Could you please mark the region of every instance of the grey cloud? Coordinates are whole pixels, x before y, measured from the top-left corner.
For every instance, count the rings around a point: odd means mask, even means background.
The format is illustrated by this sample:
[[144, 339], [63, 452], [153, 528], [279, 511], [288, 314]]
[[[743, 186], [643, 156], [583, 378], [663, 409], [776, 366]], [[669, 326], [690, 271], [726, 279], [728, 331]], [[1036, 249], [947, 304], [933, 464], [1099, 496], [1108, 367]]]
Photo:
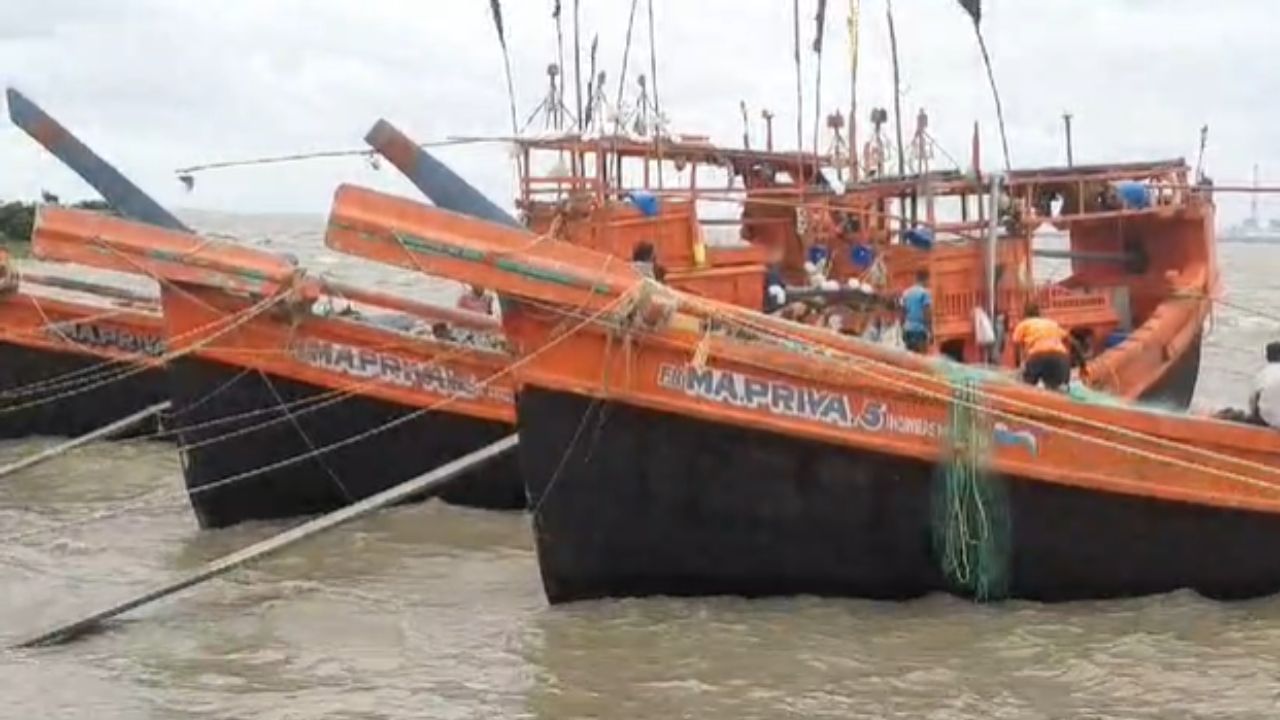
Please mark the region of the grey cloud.
[[[5, 0], [0, 6], [0, 78], [26, 90], [169, 203], [246, 210], [324, 210], [336, 183], [351, 180], [408, 193], [410, 188], [390, 171], [374, 172], [357, 160], [221, 172], [202, 177], [193, 195], [184, 195], [170, 173], [174, 167], [200, 161], [356, 146], [374, 118], [385, 115], [424, 140], [454, 135], [508, 134], [509, 128], [501, 63], [486, 3], [470, 1], [224, 0], [220, 2]], [[1077, 146], [1082, 160], [1194, 154], [1199, 125], [1211, 124], [1210, 169], [1220, 180], [1247, 178], [1254, 157], [1271, 158], [1280, 178], [1280, 145], [1268, 123], [1280, 91], [1268, 59], [1280, 35], [1269, 22], [1267, 0], [1083, 2], [1079, 0], [988, 0], [986, 28], [1007, 108], [1015, 163], [1046, 164], [1063, 159], [1059, 114], [1068, 107], [1076, 114]], [[741, 135], [738, 101], [775, 110], [779, 143], [795, 144], [790, 4], [773, 0], [657, 0], [660, 92], [677, 129], [736, 143]], [[993, 165], [998, 145], [991, 102], [970, 26], [952, 0], [898, 2], [908, 126], [921, 105], [931, 113], [933, 135], [964, 162], [973, 121], [981, 121], [987, 166]], [[504, 6], [523, 116], [545, 91], [544, 69], [557, 53], [549, 1], [510, 0]], [[73, 195], [78, 185], [21, 136], [0, 128], [0, 196], [35, 195], [42, 185]], [[864, 0], [859, 115], [891, 100], [887, 41], [881, 0]], [[602, 63], [615, 93], [626, 28], [627, 0], [584, 3], [585, 43], [599, 31]], [[824, 71], [823, 112], [848, 107], [848, 77], [843, 2], [831, 2]], [[446, 153], [459, 169], [497, 197], [512, 196], [510, 161], [502, 147], [470, 147]], [[627, 75], [647, 72], [649, 45], [642, 11]], [[805, 52], [806, 144], [812, 131], [813, 55]], [[803, 33], [811, 35], [812, 1], [804, 0]], [[761, 142], [761, 121], [753, 120], [752, 134]], [[1244, 207], [1228, 199], [1228, 213]]]

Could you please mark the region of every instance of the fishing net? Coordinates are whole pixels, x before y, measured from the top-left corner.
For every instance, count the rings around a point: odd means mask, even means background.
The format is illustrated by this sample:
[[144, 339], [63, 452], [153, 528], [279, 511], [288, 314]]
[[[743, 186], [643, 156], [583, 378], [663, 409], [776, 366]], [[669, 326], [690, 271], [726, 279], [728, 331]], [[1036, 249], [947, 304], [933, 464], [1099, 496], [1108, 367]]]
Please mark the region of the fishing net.
[[970, 376], [953, 379], [953, 401], [950, 406], [946, 442], [947, 454], [938, 467], [934, 484], [933, 511], [933, 537], [935, 553], [944, 576], [955, 590], [981, 601], [1000, 599], [1007, 595], [1010, 582], [1011, 526], [1007, 488], [1002, 480], [989, 470], [989, 454], [993, 429], [990, 415], [982, 410], [978, 380]]

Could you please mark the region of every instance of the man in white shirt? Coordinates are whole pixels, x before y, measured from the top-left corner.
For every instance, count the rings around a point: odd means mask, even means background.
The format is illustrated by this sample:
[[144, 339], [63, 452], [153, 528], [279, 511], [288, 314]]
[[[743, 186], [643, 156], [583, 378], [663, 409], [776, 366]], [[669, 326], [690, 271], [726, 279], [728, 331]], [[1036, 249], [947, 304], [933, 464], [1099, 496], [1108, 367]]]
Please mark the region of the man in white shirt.
[[1280, 428], [1280, 342], [1271, 342], [1266, 347], [1267, 365], [1256, 375], [1250, 399], [1250, 416], [1253, 421], [1274, 428]]

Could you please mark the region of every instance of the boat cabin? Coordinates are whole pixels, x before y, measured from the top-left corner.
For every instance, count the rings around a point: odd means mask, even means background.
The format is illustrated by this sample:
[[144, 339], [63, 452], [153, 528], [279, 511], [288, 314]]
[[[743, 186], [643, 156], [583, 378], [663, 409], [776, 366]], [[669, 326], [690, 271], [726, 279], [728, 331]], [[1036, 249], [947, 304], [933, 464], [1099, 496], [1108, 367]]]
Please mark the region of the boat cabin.
[[[1005, 340], [1031, 300], [1072, 333], [1089, 361], [1133, 338], [1139, 345], [1129, 355], [1156, 354], [1157, 362], [1111, 361], [1098, 385], [1116, 390], [1153, 383], [1125, 373], [1160, 374], [1191, 340], [1184, 326], [1193, 326], [1198, 339], [1201, 310], [1185, 316], [1168, 307], [1179, 295], [1211, 293], [1217, 282], [1212, 242], [1212, 201], [1207, 189], [1189, 184], [1190, 169], [1180, 161], [1017, 170], [1000, 176], [993, 195], [993, 177], [955, 172], [931, 172], [905, 177], [881, 177], [840, 185], [829, 159], [815, 155], [717, 147], [702, 138], [638, 140], [626, 137], [573, 137], [520, 141], [522, 175], [518, 205], [533, 230], [626, 258], [639, 243], [651, 243], [673, 287], [750, 307], [764, 307], [765, 273], [772, 265], [785, 280], [789, 301], [809, 307], [795, 316], [847, 333], [874, 336], [898, 321], [896, 299], [927, 269], [934, 310], [933, 351], [964, 362], [1014, 363], [1014, 350]], [[980, 344], [976, 316], [985, 312], [996, 337], [994, 348]], [[1038, 279], [1037, 261], [1062, 264], [1057, 277]], [[1140, 331], [1149, 320], [1168, 320]]]

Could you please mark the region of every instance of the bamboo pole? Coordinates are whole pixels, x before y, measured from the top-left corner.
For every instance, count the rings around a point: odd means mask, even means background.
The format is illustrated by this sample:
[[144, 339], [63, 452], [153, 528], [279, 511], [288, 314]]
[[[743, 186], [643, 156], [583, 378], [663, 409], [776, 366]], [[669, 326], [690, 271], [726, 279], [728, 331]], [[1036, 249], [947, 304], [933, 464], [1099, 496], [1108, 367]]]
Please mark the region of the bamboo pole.
[[89, 443], [111, 436], [133, 427], [150, 418], [170, 408], [170, 401], [164, 401], [134, 413], [95, 430], [9, 464], [0, 468], [0, 479], [43, 463]]
[[451, 480], [514, 449], [518, 443], [518, 436], [513, 434], [420, 476], [402, 483], [363, 500], [307, 522], [207, 564], [195, 571], [104, 609], [68, 623], [56, 626], [17, 643], [14, 648], [31, 648], [63, 643], [93, 631], [105, 621], [234, 570], [256, 560], [279, 552], [293, 545], [388, 506], [415, 496], [435, 492]]

